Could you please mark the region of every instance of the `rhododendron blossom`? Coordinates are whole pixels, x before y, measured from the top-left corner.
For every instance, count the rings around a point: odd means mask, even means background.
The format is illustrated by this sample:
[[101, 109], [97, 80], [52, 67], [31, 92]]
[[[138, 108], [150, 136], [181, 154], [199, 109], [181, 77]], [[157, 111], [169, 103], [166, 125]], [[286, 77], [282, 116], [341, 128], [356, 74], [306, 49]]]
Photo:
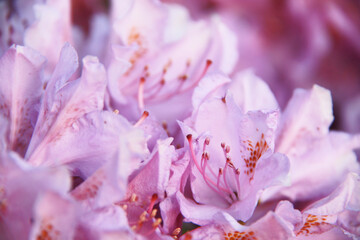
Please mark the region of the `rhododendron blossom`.
[[0, 2], [0, 240], [30, 239], [39, 240], [175, 239], [190, 240], [212, 239], [217, 240], [360, 239], [360, 168], [357, 151], [360, 147], [359, 118], [359, 108], [355, 83], [360, 77], [356, 68], [359, 57], [358, 30], [360, 12], [350, 0], [332, 0], [314, 3], [301, 0], [281, 1], [146, 0], [16, 0]]

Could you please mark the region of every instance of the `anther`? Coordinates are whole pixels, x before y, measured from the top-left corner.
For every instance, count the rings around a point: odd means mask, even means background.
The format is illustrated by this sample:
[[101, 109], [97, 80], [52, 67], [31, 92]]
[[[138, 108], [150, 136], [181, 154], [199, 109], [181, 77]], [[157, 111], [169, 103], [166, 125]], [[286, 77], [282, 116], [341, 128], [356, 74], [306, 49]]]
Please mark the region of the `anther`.
[[223, 148], [225, 148], [225, 143], [223, 141], [221, 144], [222, 149]]
[[136, 202], [138, 199], [137, 195], [134, 193], [133, 193], [130, 198], [130, 202]]
[[157, 209], [153, 209], [151, 213], [151, 218], [154, 218], [155, 217], [157, 213]]
[[164, 121], [163, 123], [162, 121], [162, 126], [168, 136], [170, 137], [170, 132], [169, 132], [167, 123]]
[[141, 223], [146, 221], [147, 212], [145, 210], [139, 217], [139, 222], [141, 222]]
[[153, 194], [151, 198], [151, 201], [149, 207], [147, 211], [149, 214], [151, 213], [154, 206], [158, 198], [158, 195], [157, 194]]
[[181, 230], [181, 228], [176, 228], [172, 233], [173, 236], [176, 236], [180, 234]]
[[134, 127], [138, 127], [149, 115], [149, 112], [148, 111], [144, 111], [141, 117], [134, 125]]
[[162, 220], [161, 218], [157, 218], [153, 224], [153, 227], [156, 228], [161, 224]]
[[140, 109], [144, 109], [144, 91], [145, 79], [146, 78], [142, 77], [141, 76], [138, 90], [138, 101], [139, 107]]
[[209, 68], [212, 64], [212, 61], [210, 60], [206, 60], [206, 64], [204, 69], [201, 75], [200, 76], [199, 80], [200, 80], [204, 77], [207, 72]]
[[228, 153], [230, 152], [230, 146], [227, 145], [225, 148], [225, 152]]
[[179, 80], [180, 80], [184, 81], [188, 79], [188, 76], [185, 74], [179, 76]]
[[191, 60], [189, 58], [186, 63], [186, 65], [188, 68], [191, 64]]
[[206, 145], [209, 145], [210, 143], [210, 138], [208, 137], [206, 137], [205, 142]]
[[189, 134], [185, 137], [189, 140], [187, 141], [192, 141], [192, 136], [193, 135]]
[[112, 112], [117, 115], [119, 114], [119, 110], [117, 109], [116, 109]]

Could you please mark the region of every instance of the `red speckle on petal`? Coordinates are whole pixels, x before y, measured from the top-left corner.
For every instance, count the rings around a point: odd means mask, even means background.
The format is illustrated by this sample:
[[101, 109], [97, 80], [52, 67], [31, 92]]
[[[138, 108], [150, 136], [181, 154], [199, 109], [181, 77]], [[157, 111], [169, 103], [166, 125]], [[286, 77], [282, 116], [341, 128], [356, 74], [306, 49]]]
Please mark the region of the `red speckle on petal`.
[[257, 240], [258, 238], [256, 236], [255, 232], [251, 231], [245, 231], [241, 232], [237, 231], [232, 232], [224, 233], [224, 238], [227, 240]]
[[59, 231], [55, 229], [53, 225], [48, 221], [50, 220], [44, 220], [41, 224], [39, 232], [36, 237], [37, 240], [55, 240], [60, 239], [59, 237], [60, 233]]
[[247, 149], [249, 151], [250, 155], [248, 158], [244, 158], [247, 170], [244, 170], [244, 173], [250, 177], [250, 181], [252, 180], [254, 175], [257, 162], [261, 157], [268, 149], [269, 147], [265, 139], [264, 140], [264, 135], [262, 132], [261, 138], [260, 140], [256, 142], [255, 147], [253, 145], [251, 141], [249, 140], [243, 142], [248, 144]]
[[303, 226], [296, 234], [297, 236], [300, 235], [308, 236], [308, 235], [321, 233], [322, 232], [322, 228], [328, 228], [332, 226], [331, 224], [327, 222], [327, 220], [329, 216], [327, 215], [322, 215], [320, 216], [309, 214], [307, 217]]

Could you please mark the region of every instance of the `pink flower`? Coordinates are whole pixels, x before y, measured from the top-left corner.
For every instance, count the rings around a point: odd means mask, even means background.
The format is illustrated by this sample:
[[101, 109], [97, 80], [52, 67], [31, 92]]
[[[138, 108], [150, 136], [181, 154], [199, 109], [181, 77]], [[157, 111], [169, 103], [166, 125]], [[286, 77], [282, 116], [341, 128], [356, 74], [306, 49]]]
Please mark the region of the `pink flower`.
[[[194, 18], [206, 19], [215, 14], [220, 15], [221, 19], [237, 34], [237, 50], [239, 54], [237, 71], [251, 66], [270, 86], [274, 92], [281, 107], [285, 106], [295, 88], [309, 88], [314, 84], [318, 84], [332, 91], [337, 117], [333, 127], [352, 132], [359, 132], [359, 125], [351, 120], [355, 114], [343, 110], [354, 105], [355, 99], [359, 97], [359, 84], [360, 72], [358, 66], [360, 59], [360, 45], [358, 39], [360, 35], [360, 28], [359, 5], [352, 1], [341, 1], [335, 0], [315, 2], [301, 0], [283, 1], [268, 1], [200, 0], [195, 2], [187, 0], [163, 0], [163, 2], [175, 2], [186, 6]], [[360, 115], [357, 111], [356, 115], [358, 119]], [[359, 110], [359, 105], [355, 108]]]
[[[111, 97], [111, 106], [117, 109], [130, 120], [137, 119], [145, 109], [160, 122], [164, 122], [166, 129], [171, 136], [175, 136], [180, 132], [175, 120], [183, 120], [191, 114], [191, 96], [194, 88], [200, 80], [210, 68], [217, 68], [229, 73], [232, 69], [238, 55], [230, 50], [231, 46], [235, 43], [232, 34], [221, 21], [217, 20], [210, 22], [194, 22], [187, 18], [185, 10], [178, 7], [171, 7], [155, 1], [134, 1], [126, 15], [121, 13], [119, 18], [114, 22], [113, 49], [114, 56], [108, 68], [109, 84], [109, 89]], [[187, 27], [179, 31], [181, 34], [173, 35], [173, 28], [180, 30], [184, 26], [175, 24], [180, 21], [184, 21]], [[130, 63], [128, 69], [119, 68], [119, 64], [125, 61]], [[149, 14], [146, 20], [138, 17], [145, 14]], [[164, 21], [169, 23], [163, 26]], [[123, 8], [118, 10], [124, 12]]]
[[279, 188], [280, 194], [297, 201], [316, 200], [329, 194], [343, 181], [349, 171], [359, 171], [359, 165], [353, 150], [360, 147], [360, 136], [340, 132], [330, 131], [329, 126], [333, 120], [331, 96], [329, 91], [316, 85], [310, 90], [297, 89], [282, 114], [275, 145], [276, 150], [287, 155], [291, 164], [289, 176], [291, 182], [289, 187], [285, 187]]
[[358, 227], [354, 226], [351, 226], [351, 218], [356, 214], [358, 215], [360, 210], [359, 199], [360, 193], [359, 182], [360, 180], [358, 174], [350, 173], [342, 184], [333, 192], [328, 196], [312, 204], [301, 212], [293, 209], [292, 204], [286, 201], [279, 203], [275, 212], [287, 222], [294, 233], [293, 239], [317, 239], [321, 238], [328, 239], [354, 239], [359, 233]]
[[[360, 22], [350, 3], [331, 0], [324, 3], [315, 3], [301, 0], [269, 1], [200, 0], [194, 1], [125, 0], [121, 1], [85, 0], [14, 1], [0, 2], [0, 169], [0, 239], [74, 239], [78, 240], [119, 239], [265, 239], [357, 239], [360, 234], [360, 193], [359, 166], [354, 150], [360, 147], [360, 135], [329, 130], [334, 118], [338, 114], [337, 105], [344, 106], [342, 90], [335, 94], [335, 115], [329, 90], [315, 85], [309, 90], [297, 89], [285, 108], [281, 109], [296, 86], [311, 86], [316, 78], [332, 87], [351, 88], [344, 100], [354, 102], [344, 112], [352, 129], [357, 124], [356, 87], [353, 81], [359, 74], [355, 68], [359, 50], [357, 26]], [[182, 2], [190, 11], [179, 5], [163, 2]], [[333, 80], [343, 78], [348, 87]], [[193, 225], [194, 231], [187, 232], [186, 225]], [[249, 67], [254, 70], [237, 71]], [[269, 87], [256, 73], [268, 82]]]
[[[182, 214], [189, 220], [202, 225], [207, 222], [216, 212], [223, 211], [227, 212], [236, 219], [245, 221], [250, 218], [259, 198], [261, 191], [270, 186], [279, 183], [286, 175], [289, 169], [288, 160], [284, 155], [273, 152], [274, 146], [274, 141], [278, 112], [274, 111], [267, 112], [255, 111], [244, 112], [235, 102], [230, 92], [218, 98], [216, 91], [208, 92], [200, 103], [196, 111], [190, 119], [186, 120], [194, 130], [195, 138], [190, 134], [186, 136], [189, 142], [190, 162], [190, 184], [192, 193], [195, 203], [187, 199], [178, 192], [178, 199], [180, 203]], [[221, 75], [213, 78], [223, 78]], [[204, 92], [211, 88], [204, 88]], [[242, 82], [247, 82], [245, 77]]]
[[[34, 168], [25, 163], [23, 159], [20, 159], [14, 154], [1, 159], [0, 176], [0, 235], [5, 239], [25, 239], [29, 237], [31, 232], [35, 231], [33, 234], [39, 233], [33, 227], [34, 220], [39, 225], [38, 211], [45, 212], [56, 205], [48, 206], [43, 205], [35, 207], [35, 205], [40, 204], [41, 198], [45, 195], [60, 195], [64, 196], [70, 188], [71, 182], [70, 176], [68, 172], [65, 168]], [[61, 205], [58, 205], [59, 210], [64, 210]], [[69, 214], [67, 217], [70, 219], [72, 218]], [[61, 235], [66, 233], [62, 231]], [[61, 217], [57, 220], [61, 221]]]
[[42, 239], [46, 238], [55, 239], [57, 238], [62, 239], [73, 239], [75, 235], [77, 220], [78, 222], [78, 216], [75, 205], [70, 199], [66, 199], [62, 197], [58, 194], [51, 192], [47, 192], [39, 197], [36, 202], [34, 208], [35, 215], [33, 220], [33, 224], [29, 239]]
[[168, 139], [163, 141], [158, 141], [156, 146], [149, 158], [145, 160], [146, 164], [132, 172], [128, 172], [127, 175], [121, 172], [125, 164], [130, 164], [129, 159], [121, 154], [116, 158], [99, 169], [71, 192], [74, 199], [80, 202], [91, 218], [101, 218], [110, 225], [116, 224], [111, 216], [103, 215], [109, 211], [114, 212], [123, 211], [127, 219], [128, 229], [134, 235], [143, 236], [147, 238], [158, 239], [166, 239], [165, 233], [161, 225], [162, 219], [158, 216], [159, 209], [157, 206], [165, 197], [165, 189], [168, 183], [171, 163], [176, 157], [174, 147], [170, 145], [172, 139]]

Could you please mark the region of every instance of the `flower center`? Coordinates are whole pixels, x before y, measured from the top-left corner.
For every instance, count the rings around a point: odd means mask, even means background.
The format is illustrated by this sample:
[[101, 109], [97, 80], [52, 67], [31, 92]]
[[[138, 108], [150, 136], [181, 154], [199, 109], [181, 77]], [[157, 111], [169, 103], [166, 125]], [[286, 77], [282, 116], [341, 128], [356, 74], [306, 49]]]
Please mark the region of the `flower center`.
[[[221, 143], [221, 147], [224, 155], [224, 166], [215, 171], [212, 168], [208, 163], [210, 156], [208, 152], [206, 152], [206, 148], [210, 143], [210, 139], [206, 138], [203, 145], [202, 153], [200, 163], [197, 159], [192, 142], [192, 136], [190, 133], [187, 137], [189, 144], [191, 158], [204, 180], [208, 187], [222, 196], [230, 203], [241, 199], [240, 169], [236, 167], [229, 156], [230, 150], [230, 146], [225, 143]], [[264, 134], [262, 134], [260, 139], [254, 146], [250, 140], [243, 141], [243, 143], [247, 144], [246, 150], [248, 151], [248, 157], [243, 156], [246, 168], [243, 172], [249, 177], [249, 181], [250, 183], [253, 179], [257, 162], [269, 147], [264, 138]]]
[[[158, 228], [162, 232], [161, 226], [162, 220], [159, 216], [157, 207], [155, 206], [158, 202], [158, 195], [154, 194], [151, 196], [150, 201], [146, 200], [141, 200], [137, 194], [133, 193], [129, 198], [116, 203], [115, 204], [123, 208], [127, 215], [129, 224], [131, 226], [132, 230], [144, 236], [149, 236], [155, 232]], [[174, 235], [178, 235], [180, 232], [179, 228], [174, 230]]]
[[[194, 162], [196, 167], [203, 177], [204, 180], [209, 187], [220, 195], [224, 197], [228, 202], [232, 202], [240, 199], [240, 183], [239, 179], [240, 175], [240, 170], [234, 166], [229, 155], [230, 147], [224, 143], [220, 143], [224, 154], [225, 161], [224, 162], [224, 167], [219, 167], [217, 174], [215, 172], [207, 163], [210, 159], [210, 155], [206, 152], [206, 148], [210, 143], [210, 139], [206, 138], [203, 145], [203, 152], [201, 156], [201, 162], [199, 163], [196, 157], [192, 142], [192, 134], [187, 135], [187, 139], [189, 143], [190, 153], [191, 157]], [[235, 190], [230, 186], [229, 182], [230, 180], [232, 184], [234, 181], [236, 185]]]

